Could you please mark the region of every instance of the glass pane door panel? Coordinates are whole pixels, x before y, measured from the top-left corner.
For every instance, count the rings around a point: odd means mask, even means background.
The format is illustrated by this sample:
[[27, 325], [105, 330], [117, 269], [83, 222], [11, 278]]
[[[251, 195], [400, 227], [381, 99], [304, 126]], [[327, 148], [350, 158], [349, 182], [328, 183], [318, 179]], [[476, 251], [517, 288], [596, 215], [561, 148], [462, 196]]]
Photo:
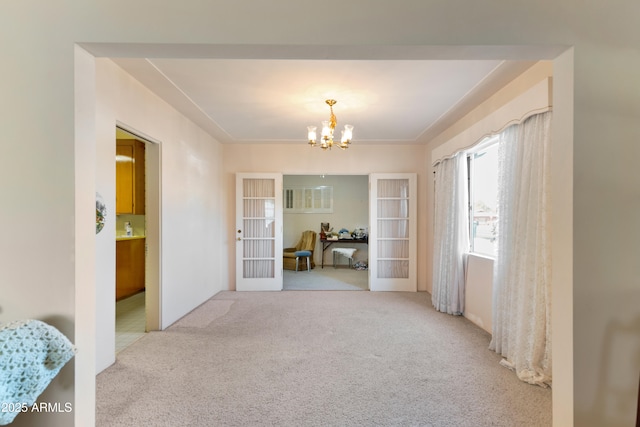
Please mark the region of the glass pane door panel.
[[378, 260], [377, 266], [378, 274], [378, 278], [409, 278], [409, 260]]
[[378, 244], [378, 258], [391, 258], [395, 259], [402, 258], [409, 258], [409, 240], [380, 240]]
[[380, 179], [377, 184], [378, 192], [377, 197], [382, 198], [407, 198], [409, 195], [409, 179]]
[[381, 238], [409, 238], [409, 220], [403, 219], [380, 219], [377, 221], [378, 229], [378, 236]]
[[416, 187], [417, 175], [412, 173], [375, 173], [370, 175], [370, 213], [371, 231], [369, 236], [370, 276], [370, 290], [375, 291], [417, 291], [416, 247], [416, 220], [417, 216], [416, 207], [417, 194]]
[[273, 218], [275, 214], [275, 199], [245, 199], [243, 202], [243, 209], [244, 217], [266, 217]]
[[275, 197], [275, 183], [273, 179], [249, 179], [245, 178], [243, 181], [243, 197]]
[[275, 269], [273, 260], [243, 260], [243, 278], [273, 278]]
[[275, 237], [275, 229], [274, 225], [275, 223], [273, 219], [243, 219], [244, 229], [244, 233], [245, 239], [265, 237]]
[[378, 201], [378, 218], [407, 218], [409, 214], [409, 200], [405, 199], [400, 199], [396, 200], [390, 199], [382, 199]]
[[254, 240], [246, 239], [244, 243], [243, 252], [244, 258], [273, 258], [275, 255], [275, 243], [273, 239], [265, 240]]

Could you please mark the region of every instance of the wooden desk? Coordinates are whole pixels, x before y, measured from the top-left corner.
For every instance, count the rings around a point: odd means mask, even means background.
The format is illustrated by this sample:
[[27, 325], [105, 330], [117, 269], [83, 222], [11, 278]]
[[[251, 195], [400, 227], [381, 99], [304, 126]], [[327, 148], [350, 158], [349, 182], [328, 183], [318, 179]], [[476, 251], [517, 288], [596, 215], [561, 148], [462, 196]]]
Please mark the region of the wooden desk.
[[321, 268], [325, 267], [324, 266], [324, 253], [332, 244], [337, 243], [343, 243], [354, 244], [352, 243], [368, 244], [368, 237], [360, 239], [352, 238], [354, 239], [340, 239], [334, 240], [320, 239], [322, 247], [321, 264]]

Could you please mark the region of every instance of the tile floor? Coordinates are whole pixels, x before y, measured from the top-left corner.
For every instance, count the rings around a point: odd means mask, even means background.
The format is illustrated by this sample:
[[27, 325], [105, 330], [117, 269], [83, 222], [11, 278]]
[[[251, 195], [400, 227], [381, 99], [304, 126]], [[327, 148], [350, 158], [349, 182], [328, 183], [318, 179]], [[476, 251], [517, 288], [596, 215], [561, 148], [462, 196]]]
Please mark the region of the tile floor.
[[143, 336], [145, 332], [145, 291], [116, 302], [116, 354]]

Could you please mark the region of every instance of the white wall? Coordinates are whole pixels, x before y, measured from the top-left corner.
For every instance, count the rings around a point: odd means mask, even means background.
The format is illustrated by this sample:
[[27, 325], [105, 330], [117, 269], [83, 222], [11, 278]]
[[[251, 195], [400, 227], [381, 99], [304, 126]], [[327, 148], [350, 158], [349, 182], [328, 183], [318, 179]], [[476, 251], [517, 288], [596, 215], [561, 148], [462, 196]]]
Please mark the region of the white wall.
[[[222, 195], [221, 177], [222, 151], [220, 144], [174, 110], [108, 59], [97, 59], [96, 63], [97, 135], [96, 172], [96, 189], [103, 196], [109, 213], [105, 227], [96, 237], [96, 317], [97, 373], [115, 361], [115, 169], [115, 125], [120, 122], [160, 143], [161, 177], [161, 327], [165, 328], [222, 289], [227, 276], [221, 267], [225, 262], [219, 240], [222, 213], [226, 209]], [[148, 215], [153, 207], [147, 206]]]
[[[298, 213], [284, 214], [283, 247], [294, 247], [300, 239], [302, 231], [309, 230], [320, 232], [320, 223], [329, 222], [334, 232], [338, 232], [342, 227], [352, 231], [356, 228], [369, 228], [368, 181], [368, 175], [284, 175], [283, 180], [283, 187], [300, 185], [309, 186], [319, 186], [324, 185], [333, 187], [333, 213]], [[368, 246], [364, 244], [356, 244], [352, 246], [358, 249], [354, 256], [355, 261], [368, 261]], [[322, 247], [318, 237], [313, 259], [318, 265], [322, 260]], [[324, 262], [331, 264], [331, 252], [327, 251]]]
[[[327, 1], [326, 9], [340, 11], [324, 23], [323, 31], [308, 31], [308, 17], [317, 15], [317, 3], [286, 0], [253, 3], [249, 14], [243, 2], [224, 0], [175, 2], [166, 0], [132, 2], [121, 0], [30, 2], [7, 0], [0, 15], [0, 54], [3, 64], [0, 92], [0, 126], [3, 134], [0, 161], [0, 223], [7, 224], [0, 245], [0, 321], [28, 317], [56, 319], [55, 323], [80, 346], [75, 361], [75, 386], [57, 383], [50, 389], [56, 401], [74, 397], [74, 414], [46, 415], [43, 422], [30, 425], [67, 426], [72, 415], [77, 425], [92, 426], [94, 390], [91, 386], [93, 350], [90, 339], [95, 271], [91, 259], [95, 226], [88, 214], [95, 198], [93, 139], [84, 139], [92, 125], [84, 123], [85, 111], [75, 111], [75, 84], [92, 84], [74, 71], [74, 43], [164, 43], [237, 45], [250, 44], [295, 44], [303, 54], [305, 46], [333, 45], [343, 49], [326, 48], [327, 56], [376, 51], [379, 46], [391, 54], [416, 48], [424, 57], [553, 59], [554, 73], [554, 141], [551, 172], [558, 185], [554, 187], [553, 241], [554, 357], [553, 417], [555, 426], [619, 426], [632, 423], [640, 361], [628, 352], [619, 352], [626, 362], [609, 367], [606, 358], [613, 325], [628, 325], [627, 342], [637, 346], [640, 328], [637, 321], [640, 302], [640, 268], [637, 257], [640, 168], [636, 167], [640, 146], [640, 95], [636, 89], [640, 66], [640, 28], [637, 24], [640, 6], [636, 0], [620, 0], [614, 4], [572, 0], [512, 3], [507, 8], [504, 1], [471, 2], [456, 0], [445, 2], [371, 0]], [[232, 217], [230, 177], [238, 168], [225, 168], [219, 216]], [[171, 242], [185, 247], [188, 239], [171, 232]], [[181, 205], [168, 210], [176, 223], [182, 218]], [[229, 248], [230, 229], [216, 236]], [[283, 160], [274, 162], [276, 170], [294, 169]], [[191, 196], [171, 194], [169, 200], [182, 203]], [[363, 164], [350, 160], [357, 173], [368, 173]], [[426, 244], [417, 252], [429, 262]], [[226, 261], [221, 270], [232, 272], [232, 262]], [[611, 384], [622, 387], [620, 393], [611, 393]], [[310, 158], [303, 162], [320, 173]], [[429, 199], [424, 197], [418, 211], [426, 208]], [[179, 164], [169, 164], [169, 171], [179, 171]], [[430, 267], [421, 267], [424, 280]], [[222, 227], [233, 223], [225, 217]], [[418, 161], [411, 157], [412, 170]]]
[[463, 315], [472, 322], [491, 334], [492, 332], [492, 309], [493, 281], [493, 273], [494, 259], [474, 254], [469, 254], [467, 261], [465, 292], [465, 309]]

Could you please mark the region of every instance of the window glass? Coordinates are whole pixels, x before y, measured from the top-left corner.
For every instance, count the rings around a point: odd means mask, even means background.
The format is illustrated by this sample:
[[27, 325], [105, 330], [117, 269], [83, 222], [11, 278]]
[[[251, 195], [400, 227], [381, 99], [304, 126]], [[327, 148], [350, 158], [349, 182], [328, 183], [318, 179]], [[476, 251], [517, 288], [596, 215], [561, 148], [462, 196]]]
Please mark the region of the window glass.
[[476, 151], [469, 153], [470, 211], [470, 236], [471, 252], [492, 256], [496, 256], [497, 238], [497, 226], [498, 216], [497, 209], [498, 175], [498, 145], [494, 138], [486, 142]]
[[283, 189], [284, 193], [283, 201], [284, 207], [284, 213], [333, 213], [333, 186], [327, 186], [305, 187], [303, 186], [291, 186]]

